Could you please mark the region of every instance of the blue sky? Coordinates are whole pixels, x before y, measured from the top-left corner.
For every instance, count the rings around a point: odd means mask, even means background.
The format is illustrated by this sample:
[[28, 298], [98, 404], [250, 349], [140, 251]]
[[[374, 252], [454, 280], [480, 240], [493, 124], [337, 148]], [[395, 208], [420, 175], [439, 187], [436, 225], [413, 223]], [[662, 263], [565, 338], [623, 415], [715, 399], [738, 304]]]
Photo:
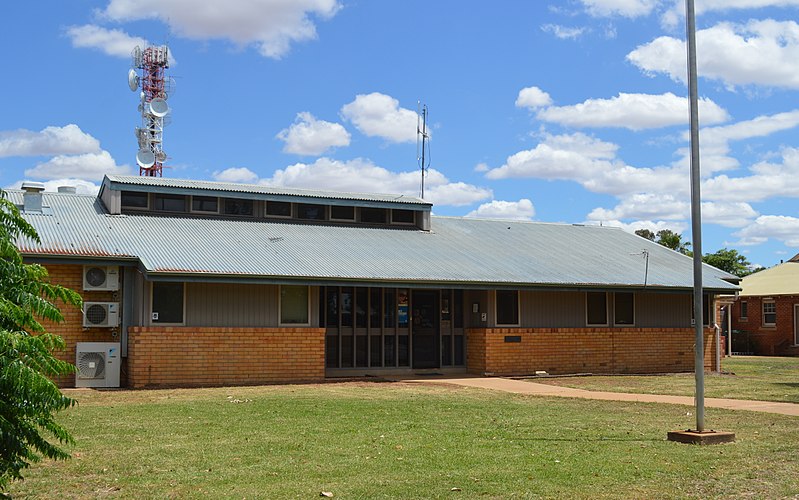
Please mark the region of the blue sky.
[[[169, 156], [163, 176], [340, 190], [419, 193], [420, 176], [416, 156], [417, 101], [428, 104], [431, 133], [431, 161], [425, 194], [436, 214], [528, 219], [537, 221], [617, 225], [631, 231], [640, 228], [677, 230], [690, 240], [688, 152], [683, 0], [454, 1], [278, 0], [89, 0], [47, 1], [4, 4], [2, 93], [5, 97], [0, 120], [0, 186], [15, 187], [24, 179], [42, 181], [52, 190], [67, 183], [91, 193], [106, 173], [137, 173], [135, 127], [140, 124], [138, 97], [125, 84], [134, 45], [168, 43], [174, 60], [167, 73], [177, 82], [163, 144]], [[753, 264], [770, 266], [799, 252], [799, 28], [799, 0], [697, 0], [704, 253], [731, 246], [745, 253]]]

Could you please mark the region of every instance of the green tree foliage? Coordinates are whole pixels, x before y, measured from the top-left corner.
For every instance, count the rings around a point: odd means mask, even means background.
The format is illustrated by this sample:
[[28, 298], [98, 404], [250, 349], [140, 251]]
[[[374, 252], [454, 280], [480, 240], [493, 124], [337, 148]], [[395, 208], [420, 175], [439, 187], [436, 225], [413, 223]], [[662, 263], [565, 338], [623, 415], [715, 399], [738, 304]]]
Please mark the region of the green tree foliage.
[[[57, 300], [76, 306], [81, 304], [81, 297], [72, 290], [49, 283], [46, 269], [40, 265], [24, 263], [14, 241], [21, 237], [40, 242], [35, 229], [22, 218], [16, 206], [8, 200], [5, 192], [0, 189], [0, 492], [11, 480], [22, 479], [22, 470], [44, 457], [52, 459], [66, 459], [69, 455], [58, 446], [74, 442], [69, 432], [55, 421], [55, 413], [76, 404], [74, 400], [64, 395], [50, 378], [74, 372], [74, 366], [55, 357], [52, 351], [66, 347], [61, 337], [47, 333], [39, 319], [60, 323], [64, 319], [56, 304]], [[53, 437], [58, 441], [56, 445], [47, 440]]]
[[638, 230], [637, 231], [636, 229], [635, 234], [651, 241], [655, 241], [655, 233], [648, 229], [643, 228]]
[[746, 257], [734, 249], [723, 248], [712, 254], [706, 254], [702, 257], [704, 262], [717, 268], [737, 276], [742, 277], [752, 274], [751, 264]]
[[682, 242], [682, 235], [666, 228], [655, 233], [648, 229], [640, 229], [635, 231], [635, 234], [651, 241], [656, 241], [658, 244], [687, 255], [692, 255], [692, 254], [689, 248], [691, 246], [690, 242]]

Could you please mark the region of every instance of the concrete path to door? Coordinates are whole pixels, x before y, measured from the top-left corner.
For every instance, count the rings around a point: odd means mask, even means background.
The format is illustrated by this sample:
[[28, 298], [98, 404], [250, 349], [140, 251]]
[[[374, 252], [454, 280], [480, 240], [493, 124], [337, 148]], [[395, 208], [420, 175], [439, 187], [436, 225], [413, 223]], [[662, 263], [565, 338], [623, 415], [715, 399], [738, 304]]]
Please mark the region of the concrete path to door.
[[[512, 393], [541, 396], [578, 398], [600, 400], [661, 403], [695, 406], [694, 397], [666, 395], [639, 394], [592, 391], [545, 384], [524, 380], [494, 377], [464, 376], [423, 376], [425, 377], [397, 378], [393, 380], [414, 383], [442, 383], [461, 386], [489, 389]], [[799, 417], [799, 404], [775, 402], [716, 398], [705, 398], [705, 407], [773, 413]]]

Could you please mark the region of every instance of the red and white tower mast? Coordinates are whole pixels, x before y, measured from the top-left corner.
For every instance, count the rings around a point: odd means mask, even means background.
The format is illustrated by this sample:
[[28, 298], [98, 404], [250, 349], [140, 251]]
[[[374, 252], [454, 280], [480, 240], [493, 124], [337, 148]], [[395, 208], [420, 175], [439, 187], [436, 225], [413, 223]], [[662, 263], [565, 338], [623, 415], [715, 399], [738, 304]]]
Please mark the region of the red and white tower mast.
[[131, 90], [135, 91], [141, 88], [139, 109], [142, 119], [141, 127], [136, 127], [135, 132], [138, 142], [138, 151], [136, 157], [140, 175], [145, 176], [162, 176], [163, 162], [168, 158], [163, 149], [163, 133], [165, 118], [170, 111], [167, 101], [173, 86], [173, 80], [165, 75], [165, 70], [169, 67], [168, 58], [168, 46], [163, 46], [142, 48], [138, 46], [132, 51], [132, 67], [128, 74], [128, 83]]

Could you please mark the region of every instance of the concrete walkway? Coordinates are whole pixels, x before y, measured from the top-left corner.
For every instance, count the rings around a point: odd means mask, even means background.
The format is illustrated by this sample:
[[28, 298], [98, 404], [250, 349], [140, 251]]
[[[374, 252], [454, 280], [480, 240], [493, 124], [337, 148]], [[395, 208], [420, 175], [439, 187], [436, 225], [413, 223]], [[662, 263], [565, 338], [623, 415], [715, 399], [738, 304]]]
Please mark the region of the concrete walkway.
[[[578, 398], [600, 400], [662, 403], [695, 406], [694, 397], [666, 395], [639, 394], [593, 391], [538, 383], [529, 381], [495, 377], [461, 376], [454, 377], [448, 376], [426, 376], [417, 378], [397, 378], [398, 381], [417, 383], [442, 383], [461, 386], [489, 389], [519, 394], [543, 396]], [[705, 398], [705, 407], [764, 412], [795, 416], [799, 416], [799, 404], [761, 401], [714, 398]]]

